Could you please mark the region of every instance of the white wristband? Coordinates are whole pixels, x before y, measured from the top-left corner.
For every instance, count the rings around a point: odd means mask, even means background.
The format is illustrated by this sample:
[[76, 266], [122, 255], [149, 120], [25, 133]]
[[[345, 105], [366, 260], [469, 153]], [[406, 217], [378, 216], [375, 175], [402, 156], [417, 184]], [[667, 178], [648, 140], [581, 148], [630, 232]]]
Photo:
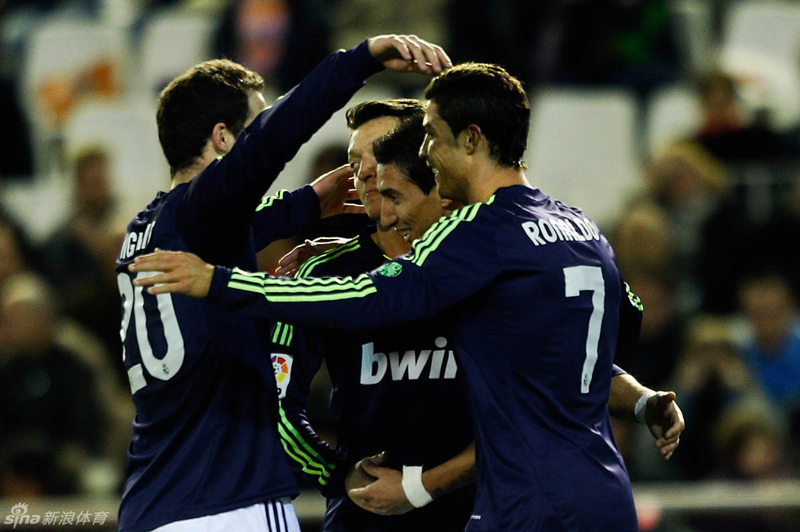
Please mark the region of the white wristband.
[[645, 415], [646, 411], [646, 404], [650, 398], [656, 395], [656, 392], [649, 390], [644, 392], [638, 400], [635, 406], [634, 411], [635, 416], [636, 420], [639, 424], [645, 425], [646, 423]]
[[420, 508], [430, 503], [433, 499], [429, 492], [425, 488], [422, 482], [422, 466], [407, 466], [403, 465], [402, 488], [409, 502], [416, 508]]

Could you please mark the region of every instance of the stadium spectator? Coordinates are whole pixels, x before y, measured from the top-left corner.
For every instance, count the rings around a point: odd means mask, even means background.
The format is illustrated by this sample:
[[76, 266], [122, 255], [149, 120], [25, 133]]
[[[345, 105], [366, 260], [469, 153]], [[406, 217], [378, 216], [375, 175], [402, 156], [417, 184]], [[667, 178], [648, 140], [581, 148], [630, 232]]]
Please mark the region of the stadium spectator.
[[[60, 460], [68, 452], [80, 472], [88, 466], [91, 460], [103, 458], [106, 451], [108, 419], [105, 409], [99, 401], [94, 372], [81, 357], [59, 344], [57, 331], [59, 318], [53, 294], [41, 279], [31, 272], [12, 276], [4, 285], [0, 297], [0, 426], [0, 445], [14, 449], [15, 442], [38, 439], [47, 445], [47, 450]], [[42, 485], [43, 493], [59, 492], [59, 487]], [[14, 459], [9, 467], [14, 468]]]
[[6, 281], [16, 274], [31, 270], [38, 266], [38, 253], [17, 221], [0, 208], [0, 290]]
[[[717, 467], [713, 478], [743, 482], [765, 482], [787, 478], [793, 473], [788, 458], [788, 434], [780, 417], [760, 402], [750, 403], [746, 401], [733, 406], [723, 413], [712, 434], [712, 446]], [[688, 523], [694, 532], [715, 532], [723, 530], [733, 530], [744, 532], [784, 532], [798, 529], [800, 521], [795, 513], [780, 508], [750, 512], [715, 511], [690, 516]]]
[[59, 294], [62, 312], [73, 319], [101, 341], [107, 360], [112, 361], [120, 389], [127, 389], [127, 379], [119, 362], [120, 341], [119, 336], [119, 300], [116, 275], [111, 267], [122, 243], [125, 228], [119, 224], [111, 189], [110, 154], [100, 146], [88, 146], [76, 153], [72, 162], [73, 176], [71, 211], [68, 217], [48, 238], [43, 246], [43, 270], [49, 281]]
[[743, 404], [765, 404], [766, 400], [757, 381], [744, 361], [733, 339], [731, 328], [727, 320], [717, 316], [696, 316], [689, 325], [686, 344], [680, 355], [674, 379], [676, 391], [680, 394], [686, 415], [694, 430], [684, 436], [682, 443], [688, 450], [679, 456], [676, 462], [682, 469], [680, 478], [691, 480], [706, 479], [714, 475], [722, 465], [718, 447], [713, 442], [723, 417]]
[[647, 174], [648, 196], [663, 210], [671, 249], [674, 255], [674, 264], [678, 286], [678, 305], [684, 312], [699, 309], [701, 302], [697, 295], [700, 291], [698, 276], [701, 252], [703, 247], [703, 232], [711, 215], [715, 213], [728, 191], [728, 185], [725, 167], [698, 144], [690, 142], [675, 142], [659, 157], [650, 164]]
[[752, 334], [742, 347], [743, 356], [767, 395], [786, 415], [800, 415], [800, 324], [798, 320], [796, 299], [787, 280], [783, 275], [773, 272], [750, 275], [741, 283], [738, 293], [742, 313], [751, 329]]
[[780, 157], [784, 157], [789, 154], [789, 149], [783, 137], [772, 131], [758, 113], [755, 120], [750, 121], [746, 118], [738, 96], [738, 84], [736, 79], [720, 71], [713, 71], [701, 77], [698, 82], [702, 113], [701, 124], [695, 138], [706, 150], [725, 164], [729, 164]]

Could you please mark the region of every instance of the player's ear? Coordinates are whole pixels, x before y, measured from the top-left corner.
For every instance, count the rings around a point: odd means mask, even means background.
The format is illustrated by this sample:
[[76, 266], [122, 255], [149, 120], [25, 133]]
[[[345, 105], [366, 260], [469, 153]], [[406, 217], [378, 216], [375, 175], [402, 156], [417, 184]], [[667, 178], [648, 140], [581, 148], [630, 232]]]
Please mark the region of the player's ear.
[[214, 125], [211, 136], [211, 141], [215, 151], [221, 154], [225, 154], [229, 152], [233, 145], [235, 138], [225, 124], [220, 122]]
[[468, 154], [472, 155], [476, 151], [481, 140], [484, 138], [481, 130], [479, 126], [475, 124], [471, 124], [462, 131], [462, 140], [466, 149]]

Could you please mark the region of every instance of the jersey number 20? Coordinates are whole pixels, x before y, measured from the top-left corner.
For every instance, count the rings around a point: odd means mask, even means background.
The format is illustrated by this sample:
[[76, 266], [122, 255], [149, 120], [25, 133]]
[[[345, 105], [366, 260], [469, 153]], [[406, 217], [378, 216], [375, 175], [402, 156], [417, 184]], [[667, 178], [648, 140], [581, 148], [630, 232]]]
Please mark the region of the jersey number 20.
[[578, 297], [581, 291], [592, 291], [592, 311], [590, 316], [585, 350], [586, 354], [584, 361], [581, 378], [581, 393], [586, 395], [589, 391], [594, 369], [598, 356], [598, 348], [604, 311], [605, 287], [601, 268], [596, 266], [576, 266], [564, 268], [566, 297]]
[[[179, 327], [170, 293], [152, 296], [143, 292], [143, 287], [134, 287], [129, 275], [120, 272], [118, 276], [118, 287], [123, 300], [123, 313], [120, 334], [123, 346], [123, 362], [126, 357], [125, 343], [131, 319], [133, 318], [135, 332], [142, 363], [134, 365], [127, 371], [132, 395], [147, 385], [143, 372], [145, 368], [150, 376], [165, 381], [173, 377], [184, 363], [184, 341]], [[163, 357], [157, 358], [150, 343], [147, 330], [147, 314], [144, 307], [144, 297], [155, 297], [157, 302], [157, 314], [155, 318], [161, 323], [167, 347]], [[143, 277], [153, 275], [157, 272], [142, 272], [137, 275]]]

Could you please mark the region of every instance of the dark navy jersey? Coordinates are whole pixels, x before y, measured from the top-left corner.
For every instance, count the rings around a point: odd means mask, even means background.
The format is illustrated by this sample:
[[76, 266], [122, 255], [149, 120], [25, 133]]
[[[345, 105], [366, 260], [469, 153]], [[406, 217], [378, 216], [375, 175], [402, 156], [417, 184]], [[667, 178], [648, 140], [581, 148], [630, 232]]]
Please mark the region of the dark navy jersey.
[[[464, 487], [438, 498], [425, 507], [397, 516], [379, 516], [359, 508], [344, 493], [344, 476], [352, 465], [362, 458], [385, 451], [388, 455], [384, 466], [400, 470], [405, 465], [418, 465], [430, 469], [452, 458], [464, 450], [474, 439], [471, 416], [451, 339], [452, 327], [448, 320], [435, 316], [426, 320], [365, 331], [341, 331], [306, 328], [279, 323], [275, 328], [273, 356], [278, 372], [279, 388], [286, 391], [282, 403], [284, 425], [281, 434], [288, 454], [312, 482], [330, 499], [323, 529], [327, 531], [398, 531], [461, 532], [467, 524], [474, 501], [474, 486]], [[389, 260], [374, 242], [370, 233], [366, 233], [305, 263], [298, 273], [300, 277], [312, 276], [355, 275], [372, 270]], [[331, 408], [337, 423], [337, 447], [334, 452], [320, 439], [308, 422], [305, 409], [311, 380], [320, 367], [324, 357], [333, 385]], [[315, 453], [295, 451], [307, 447]]]
[[456, 322], [455, 342], [473, 411], [476, 435], [478, 484], [475, 508], [468, 531], [637, 531], [637, 522], [628, 473], [612, 436], [607, 405], [624, 288], [610, 244], [581, 210], [568, 207], [534, 188], [515, 186], [499, 189], [488, 202], [468, 205], [436, 223], [414, 246], [410, 257], [389, 262], [369, 274], [345, 278], [290, 280], [218, 268], [208, 297], [231, 308], [282, 319], [351, 328], [372, 327], [425, 317], [442, 311]]
[[351, 51], [331, 54], [299, 85], [261, 114], [240, 135], [231, 151], [187, 183], [159, 195], [131, 221], [117, 264], [118, 282], [122, 298], [123, 361], [130, 381], [136, 412], [128, 455], [128, 470], [119, 515], [120, 530], [133, 532], [147, 530], [172, 522], [227, 511], [275, 498], [296, 495], [297, 489], [277, 436], [277, 391], [268, 352], [270, 322], [236, 315], [202, 301], [171, 295], [152, 296], [132, 285], [133, 277], [126, 269], [135, 256], [151, 252], [156, 248], [191, 251], [208, 260], [245, 268], [256, 268], [255, 250], [273, 240], [297, 232], [308, 221], [319, 216], [319, 201], [310, 187], [262, 201], [262, 197], [282, 169], [307, 139], [363, 85], [365, 77], [383, 68], [363, 44]]

